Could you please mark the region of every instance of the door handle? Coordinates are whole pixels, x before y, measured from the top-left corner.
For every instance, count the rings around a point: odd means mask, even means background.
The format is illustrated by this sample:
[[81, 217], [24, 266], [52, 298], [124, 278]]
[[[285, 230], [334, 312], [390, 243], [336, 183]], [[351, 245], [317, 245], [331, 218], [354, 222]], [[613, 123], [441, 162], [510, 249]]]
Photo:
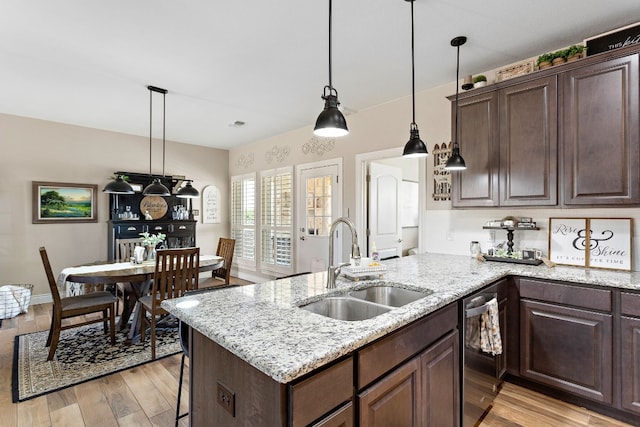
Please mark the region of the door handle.
[[300, 238], [300, 240], [304, 241], [305, 240], [305, 236], [303, 235], [301, 235]]
[[400, 243], [404, 240], [400, 239], [397, 239], [399, 240], [396, 242]]

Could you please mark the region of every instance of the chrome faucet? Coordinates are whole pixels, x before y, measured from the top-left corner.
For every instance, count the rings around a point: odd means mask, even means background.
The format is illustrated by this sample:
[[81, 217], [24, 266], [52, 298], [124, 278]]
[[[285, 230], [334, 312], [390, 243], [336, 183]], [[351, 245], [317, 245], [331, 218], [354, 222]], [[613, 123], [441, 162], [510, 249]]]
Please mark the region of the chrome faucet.
[[327, 288], [332, 289], [336, 287], [336, 279], [339, 274], [342, 267], [349, 265], [349, 263], [342, 263], [337, 266], [332, 265], [334, 257], [334, 248], [333, 250], [334, 235], [335, 231], [340, 223], [345, 224], [350, 229], [352, 242], [351, 257], [355, 259], [360, 259], [360, 249], [357, 242], [358, 239], [356, 229], [352, 221], [346, 217], [342, 217], [335, 220], [330, 227], [329, 238], [329, 262], [327, 282]]

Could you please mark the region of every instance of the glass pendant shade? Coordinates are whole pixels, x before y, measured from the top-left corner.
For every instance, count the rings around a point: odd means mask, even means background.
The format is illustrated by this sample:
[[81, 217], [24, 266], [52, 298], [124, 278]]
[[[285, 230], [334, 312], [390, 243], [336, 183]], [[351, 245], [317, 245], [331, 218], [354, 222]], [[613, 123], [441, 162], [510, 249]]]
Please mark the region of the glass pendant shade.
[[122, 175], [118, 175], [115, 180], [114, 180], [109, 183], [104, 187], [103, 192], [113, 194], [134, 194], [135, 192], [131, 186], [124, 180]]
[[[324, 109], [317, 118], [314, 130], [315, 135], [323, 137], [338, 137], [347, 135], [349, 131], [347, 127], [346, 121], [342, 113], [338, 108], [339, 104], [336, 91], [336, 95], [331, 94], [323, 96], [325, 103]], [[329, 88], [330, 91], [335, 91], [335, 89]]]
[[428, 152], [425, 143], [421, 140], [419, 135], [419, 131], [415, 123], [411, 125], [410, 136], [409, 141], [405, 145], [403, 153], [403, 157], [415, 158], [418, 157], [424, 157], [428, 155]]
[[159, 196], [166, 197], [171, 195], [169, 190], [166, 186], [162, 184], [159, 178], [154, 178], [151, 184], [146, 187], [143, 191], [143, 195], [148, 196]]
[[466, 170], [466, 165], [464, 160], [460, 154], [459, 146], [455, 143], [451, 154], [445, 166], [445, 170]]
[[176, 194], [177, 198], [195, 198], [199, 197], [199, 193], [197, 189], [192, 186], [191, 181], [188, 181], [185, 186], [180, 188]]

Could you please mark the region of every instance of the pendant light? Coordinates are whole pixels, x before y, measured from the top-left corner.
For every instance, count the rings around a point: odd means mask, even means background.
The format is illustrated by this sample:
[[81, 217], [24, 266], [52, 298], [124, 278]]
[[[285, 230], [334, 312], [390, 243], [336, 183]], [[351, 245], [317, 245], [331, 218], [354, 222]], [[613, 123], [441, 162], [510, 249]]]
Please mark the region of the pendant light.
[[[162, 171], [163, 178], [165, 171], [165, 126], [166, 102], [165, 102], [167, 90], [152, 86], [147, 86], [150, 96], [150, 124], [149, 149], [150, 153], [149, 170], [149, 176], [152, 177], [151, 164], [152, 166], [152, 116], [153, 106], [152, 102], [153, 98], [153, 92], [162, 93], [163, 95], [163, 167]], [[171, 194], [168, 188], [162, 184], [160, 178], [153, 178], [153, 182], [143, 190], [143, 195], [148, 196], [158, 196], [167, 197]]]
[[403, 157], [423, 157], [428, 155], [427, 147], [424, 142], [420, 139], [418, 127], [415, 121], [415, 74], [414, 51], [414, 28], [413, 5], [414, 0], [404, 0], [411, 3], [411, 46], [412, 68], [412, 122], [410, 126], [410, 137], [404, 148]]
[[324, 87], [322, 98], [325, 102], [324, 110], [319, 115], [316, 121], [314, 132], [315, 135], [323, 137], [340, 137], [348, 134], [348, 130], [345, 118], [342, 113], [338, 108], [339, 104], [337, 90], [332, 85], [332, 7], [332, 0], [329, 0], [329, 84]]
[[109, 183], [104, 187], [103, 192], [113, 194], [134, 194], [135, 192], [131, 186], [131, 185], [127, 183], [124, 179], [123, 175], [117, 175], [115, 179]]
[[199, 193], [197, 189], [192, 186], [192, 181], [191, 180], [187, 180], [185, 186], [180, 188], [176, 193], [176, 197], [181, 198], [195, 198], [199, 197]]
[[465, 36], [458, 36], [451, 40], [451, 45], [457, 48], [456, 77], [456, 95], [455, 118], [455, 131], [453, 145], [451, 154], [445, 166], [445, 170], [466, 170], [466, 165], [464, 160], [460, 154], [460, 150], [458, 141], [459, 139], [458, 118], [459, 106], [459, 88], [458, 90], [459, 82], [459, 56], [460, 46], [466, 43], [467, 39]]

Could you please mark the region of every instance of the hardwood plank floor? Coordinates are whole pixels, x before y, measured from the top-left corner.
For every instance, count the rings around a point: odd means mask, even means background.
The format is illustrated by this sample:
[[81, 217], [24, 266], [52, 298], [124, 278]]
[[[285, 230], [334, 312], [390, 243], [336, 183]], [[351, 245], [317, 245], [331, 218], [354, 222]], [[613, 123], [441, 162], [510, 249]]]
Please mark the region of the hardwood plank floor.
[[[48, 329], [51, 317], [51, 304], [31, 305], [28, 313], [4, 320], [0, 332], [0, 424], [4, 427], [57, 426], [72, 427], [92, 426], [174, 426], [180, 360], [181, 356], [177, 355], [20, 403], [13, 404], [11, 386], [14, 339], [16, 335]], [[564, 426], [591, 427], [623, 427], [628, 425], [579, 407], [562, 402], [506, 382], [492, 409], [478, 427], [555, 427]], [[188, 401], [188, 378], [184, 381], [182, 400], [184, 410]], [[189, 418], [180, 419], [180, 427], [187, 427]], [[186, 368], [185, 377], [189, 376]]]

